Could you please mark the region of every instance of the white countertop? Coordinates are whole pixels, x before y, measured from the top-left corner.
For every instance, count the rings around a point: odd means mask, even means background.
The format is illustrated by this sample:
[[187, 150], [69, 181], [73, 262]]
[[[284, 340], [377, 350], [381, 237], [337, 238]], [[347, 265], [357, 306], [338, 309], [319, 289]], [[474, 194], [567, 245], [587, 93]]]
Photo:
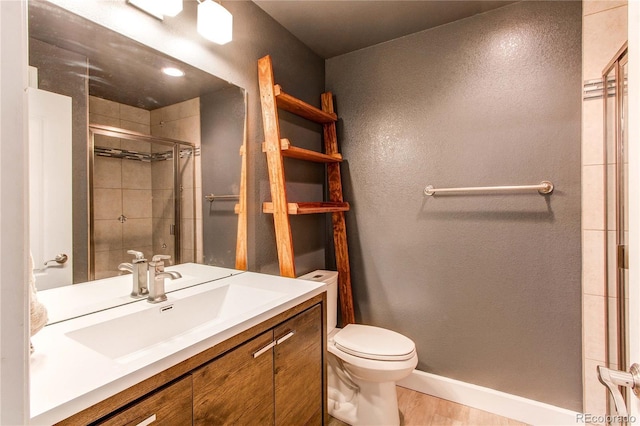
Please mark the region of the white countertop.
[[[186, 288], [168, 294], [168, 301], [158, 304], [151, 304], [143, 300], [49, 325], [32, 338], [35, 351], [31, 358], [30, 374], [31, 424], [52, 424], [64, 419], [236, 335], [325, 291], [326, 287], [323, 283], [299, 280], [249, 272], [243, 272], [225, 278]], [[117, 319], [121, 323], [143, 311], [163, 308], [175, 303], [176, 307], [188, 300], [204, 299], [204, 293], [227, 286], [253, 287], [259, 294], [270, 294], [271, 297], [254, 302], [255, 307], [238, 314], [225, 313], [221, 320], [212, 320], [185, 331], [176, 336], [145, 347], [128, 356], [109, 356], [82, 343], [71, 337], [103, 325], [105, 321]], [[145, 334], [145, 328], [154, 324], [134, 324], [123, 333], [123, 340], [132, 333]], [[196, 265], [198, 269], [211, 267]], [[228, 269], [229, 275], [237, 270]]]

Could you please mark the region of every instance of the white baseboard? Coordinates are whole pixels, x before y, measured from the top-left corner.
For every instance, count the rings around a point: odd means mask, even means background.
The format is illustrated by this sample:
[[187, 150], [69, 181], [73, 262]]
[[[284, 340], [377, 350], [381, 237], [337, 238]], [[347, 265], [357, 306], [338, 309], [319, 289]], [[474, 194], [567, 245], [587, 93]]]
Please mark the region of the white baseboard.
[[573, 411], [487, 388], [420, 371], [415, 369], [410, 376], [396, 383], [400, 386], [440, 398], [492, 413], [532, 425], [576, 425], [584, 422], [578, 422], [578, 413]]

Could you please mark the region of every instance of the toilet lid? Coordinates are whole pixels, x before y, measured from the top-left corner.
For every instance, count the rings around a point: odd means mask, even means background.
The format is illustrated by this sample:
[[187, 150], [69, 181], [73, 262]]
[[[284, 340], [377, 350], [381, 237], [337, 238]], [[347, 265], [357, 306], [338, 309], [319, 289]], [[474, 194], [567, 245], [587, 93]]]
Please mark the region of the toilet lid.
[[336, 347], [344, 352], [358, 357], [377, 360], [407, 360], [414, 356], [415, 352], [415, 345], [413, 341], [405, 336], [396, 332], [382, 328], [372, 326], [356, 324], [349, 324], [337, 333], [333, 338]]

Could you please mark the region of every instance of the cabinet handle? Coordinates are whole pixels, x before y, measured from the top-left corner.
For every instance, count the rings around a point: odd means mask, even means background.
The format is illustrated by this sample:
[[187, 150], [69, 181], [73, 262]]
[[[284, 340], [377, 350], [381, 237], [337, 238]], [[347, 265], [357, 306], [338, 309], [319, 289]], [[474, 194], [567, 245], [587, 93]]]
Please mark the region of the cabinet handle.
[[290, 331], [290, 332], [280, 338], [276, 340], [276, 344], [280, 344], [292, 337], [295, 333], [295, 331]]
[[255, 352], [254, 354], [253, 352], [253, 357], [256, 358], [261, 355], [263, 354], [272, 348], [277, 344], [276, 341], [273, 341], [269, 343], [269, 344]]
[[139, 423], [135, 426], [146, 426], [156, 421], [156, 414], [153, 414], [153, 415]]

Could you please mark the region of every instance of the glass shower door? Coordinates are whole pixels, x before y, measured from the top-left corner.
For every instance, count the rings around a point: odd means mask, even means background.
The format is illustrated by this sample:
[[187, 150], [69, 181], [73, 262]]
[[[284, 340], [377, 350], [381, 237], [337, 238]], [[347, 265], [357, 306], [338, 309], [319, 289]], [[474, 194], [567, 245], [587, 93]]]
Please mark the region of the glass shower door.
[[[606, 293], [608, 297], [607, 312], [607, 349], [608, 367], [614, 370], [626, 371], [630, 368], [629, 357], [629, 214], [629, 195], [628, 116], [628, 95], [627, 91], [628, 59], [626, 46], [619, 53], [602, 74], [605, 86], [604, 97], [604, 121], [605, 155], [607, 162], [607, 175], [608, 187], [606, 192], [607, 208], [607, 236], [608, 240], [607, 255], [608, 260]], [[628, 402], [628, 389], [624, 388], [622, 393]], [[609, 406], [614, 407], [611, 400]]]
[[126, 251], [133, 250], [142, 252], [149, 261], [156, 254], [171, 255], [171, 263], [181, 263], [181, 233], [183, 238], [190, 233], [180, 231], [182, 207], [185, 198], [193, 198], [184, 194], [193, 192], [192, 186], [186, 189], [182, 180], [186, 173], [193, 180], [193, 171], [179, 169], [181, 150], [189, 147], [157, 138], [128, 133], [121, 130], [92, 127], [93, 154], [90, 219], [91, 250], [90, 255], [92, 280], [119, 275], [118, 264], [132, 261], [133, 256]]
[[616, 128], [617, 138], [617, 148], [616, 173], [618, 193], [617, 214], [618, 258], [618, 301], [620, 316], [619, 320], [622, 324], [619, 363], [623, 368], [629, 367], [629, 346], [628, 342], [629, 306], [629, 260], [628, 256], [629, 234], [629, 171], [628, 142], [627, 138], [628, 132], [628, 102], [627, 83], [628, 67], [627, 56], [626, 54], [619, 60], [618, 71], [620, 75], [617, 81], [617, 107], [618, 115]]

